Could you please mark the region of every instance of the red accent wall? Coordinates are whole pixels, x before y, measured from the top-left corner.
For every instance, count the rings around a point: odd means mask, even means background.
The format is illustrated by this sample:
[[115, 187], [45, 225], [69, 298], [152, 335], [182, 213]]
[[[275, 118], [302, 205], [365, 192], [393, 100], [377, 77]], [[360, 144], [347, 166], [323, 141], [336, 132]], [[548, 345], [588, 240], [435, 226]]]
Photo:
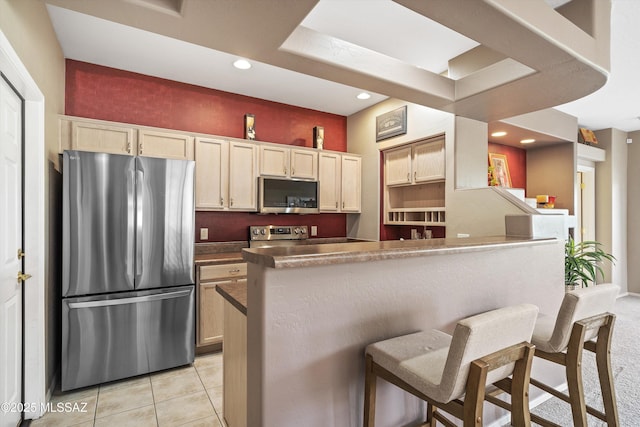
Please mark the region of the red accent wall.
[[[173, 81], [68, 59], [66, 63], [65, 113], [69, 115], [97, 119], [239, 138], [244, 138], [244, 113], [255, 114], [257, 140], [299, 146], [313, 147], [313, 126], [323, 126], [325, 130], [324, 149], [346, 152], [346, 117]], [[248, 213], [196, 212], [196, 231], [201, 227], [209, 227], [209, 241], [248, 240], [248, 225], [274, 224], [279, 225], [318, 225], [319, 237], [344, 237], [346, 233], [346, 214], [292, 215], [260, 215]], [[198, 231], [195, 240], [200, 241]]]
[[514, 147], [488, 142], [488, 153], [494, 153], [506, 155], [513, 188], [519, 188], [526, 189], [526, 150]]

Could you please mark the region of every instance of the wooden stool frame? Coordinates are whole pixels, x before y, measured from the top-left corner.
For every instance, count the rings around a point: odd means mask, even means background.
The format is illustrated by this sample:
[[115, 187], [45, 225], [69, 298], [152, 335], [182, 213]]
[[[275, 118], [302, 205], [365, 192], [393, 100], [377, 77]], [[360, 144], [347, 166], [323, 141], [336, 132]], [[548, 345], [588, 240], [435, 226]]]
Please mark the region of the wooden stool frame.
[[[568, 389], [568, 395], [560, 392], [553, 388], [532, 378], [531, 384], [570, 404], [575, 427], [587, 427], [587, 412], [605, 422], [610, 427], [619, 426], [619, 419], [617, 407], [610, 360], [610, 351], [615, 315], [611, 313], [603, 313], [574, 323], [566, 352], [554, 353], [549, 353], [536, 349], [535, 356], [565, 366]], [[605, 412], [604, 413], [585, 404], [582, 376], [582, 364], [583, 348], [595, 354], [598, 374]], [[548, 420], [532, 414], [532, 420], [536, 423], [543, 426], [558, 426]], [[597, 341], [585, 341], [585, 335], [588, 331], [598, 329]]]
[[464, 401], [457, 399], [447, 403], [437, 402], [397, 377], [373, 361], [371, 355], [366, 355], [365, 380], [364, 413], [363, 423], [364, 427], [373, 427], [375, 419], [376, 381], [379, 377], [410, 393], [427, 402], [427, 418], [424, 426], [436, 427], [436, 420], [448, 427], [455, 427], [454, 423], [436, 410], [439, 409], [462, 420], [464, 427], [483, 426], [483, 402], [485, 398], [487, 373], [508, 364], [515, 362], [513, 374], [508, 389], [512, 396], [512, 418], [514, 425], [518, 427], [529, 426], [531, 421], [529, 410], [528, 392], [532, 361], [535, 347], [529, 343], [524, 342], [506, 348], [471, 362], [467, 381]]

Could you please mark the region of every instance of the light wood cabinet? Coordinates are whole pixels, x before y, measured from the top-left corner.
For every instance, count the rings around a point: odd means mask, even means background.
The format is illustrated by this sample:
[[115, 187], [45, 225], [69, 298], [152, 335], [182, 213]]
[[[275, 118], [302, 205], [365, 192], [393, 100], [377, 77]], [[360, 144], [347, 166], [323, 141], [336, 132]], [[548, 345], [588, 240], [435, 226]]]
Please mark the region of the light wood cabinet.
[[394, 225], [446, 226], [445, 191], [445, 152], [444, 137], [431, 139], [384, 151], [384, 224]]
[[138, 130], [138, 139], [137, 154], [140, 156], [155, 157], [171, 159], [194, 160], [193, 145], [193, 137], [189, 135], [173, 132], [166, 132], [144, 129]]
[[196, 163], [195, 174], [195, 199], [196, 209], [205, 209], [220, 210], [228, 206], [229, 148], [229, 142], [221, 139], [195, 138], [195, 159]]
[[342, 155], [338, 153], [320, 153], [319, 158], [319, 210], [322, 212], [339, 212], [341, 204], [341, 176], [342, 164], [341, 166]]
[[136, 136], [136, 131], [134, 128], [114, 125], [102, 124], [91, 122], [80, 122], [72, 121], [67, 123], [60, 123], [64, 126], [70, 126], [70, 149], [77, 150], [129, 155], [135, 154], [135, 147], [137, 143]]
[[133, 155], [173, 159], [179, 159], [194, 160], [194, 144], [193, 137], [187, 134], [162, 129], [148, 128], [120, 123], [68, 116], [60, 116], [59, 145], [61, 151], [68, 149], [116, 154]]
[[257, 211], [257, 146], [254, 144], [235, 141], [231, 141], [229, 147], [229, 209], [240, 211]]
[[399, 148], [389, 150], [385, 151], [385, 184], [388, 186], [403, 185], [409, 185], [424, 182], [431, 182], [445, 179], [445, 162], [444, 139], [439, 137], [439, 139], [420, 142]]
[[319, 208], [321, 212], [336, 212], [357, 213], [361, 211], [361, 158], [358, 156], [329, 152], [319, 153]]
[[266, 176], [284, 178], [316, 180], [318, 177], [318, 155], [317, 151], [313, 150], [292, 149], [288, 147], [266, 144], [260, 145], [260, 176]]
[[196, 210], [220, 210], [257, 211], [257, 145], [249, 143], [210, 138], [196, 138], [195, 145], [196, 157], [195, 188]]
[[348, 155], [343, 155], [341, 163], [342, 169], [341, 183], [342, 189], [342, 204], [341, 208], [342, 212], [357, 213], [361, 211], [361, 158], [356, 156]]
[[440, 139], [435, 141], [429, 141], [417, 143], [412, 147], [413, 151], [413, 161], [412, 165], [413, 173], [413, 182], [415, 183], [445, 180], [445, 162], [444, 139]]
[[400, 185], [407, 185], [411, 183], [412, 171], [412, 149], [411, 145], [406, 147], [389, 150], [384, 152], [385, 166], [384, 172], [385, 176], [385, 183], [387, 186]]
[[260, 176], [268, 176], [285, 178], [289, 176], [289, 161], [290, 149], [286, 147], [281, 147], [269, 145], [260, 145]]
[[224, 299], [216, 290], [216, 286], [220, 284], [246, 279], [246, 263], [231, 263], [229, 264], [208, 265], [198, 266], [197, 289], [197, 311], [196, 318], [197, 332], [196, 347], [202, 347], [221, 343], [223, 339], [224, 321]]
[[307, 150], [291, 149], [290, 160], [290, 178], [316, 180], [318, 177], [318, 155], [317, 151]]

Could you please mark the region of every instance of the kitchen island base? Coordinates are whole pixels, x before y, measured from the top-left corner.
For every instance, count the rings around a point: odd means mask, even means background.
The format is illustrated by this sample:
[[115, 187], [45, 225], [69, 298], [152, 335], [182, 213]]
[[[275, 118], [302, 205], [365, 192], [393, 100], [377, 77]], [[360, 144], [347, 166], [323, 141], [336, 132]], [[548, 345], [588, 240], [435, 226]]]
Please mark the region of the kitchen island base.
[[[564, 294], [563, 277], [563, 242], [559, 240], [522, 240], [503, 238], [484, 239], [435, 239], [431, 241], [377, 242], [309, 247], [258, 249], [245, 250], [243, 255], [248, 264], [247, 304], [248, 372], [248, 425], [269, 427], [301, 426], [362, 426], [364, 384], [364, 348], [370, 343], [422, 330], [439, 329], [450, 334], [458, 320], [478, 313], [513, 304], [530, 303], [537, 305], [542, 313], [556, 314]], [[424, 403], [383, 380], [378, 382], [376, 426], [410, 425], [424, 419]], [[556, 386], [562, 383], [561, 371], [535, 360], [533, 374]], [[492, 405], [485, 405], [485, 426], [507, 415], [505, 411]]]

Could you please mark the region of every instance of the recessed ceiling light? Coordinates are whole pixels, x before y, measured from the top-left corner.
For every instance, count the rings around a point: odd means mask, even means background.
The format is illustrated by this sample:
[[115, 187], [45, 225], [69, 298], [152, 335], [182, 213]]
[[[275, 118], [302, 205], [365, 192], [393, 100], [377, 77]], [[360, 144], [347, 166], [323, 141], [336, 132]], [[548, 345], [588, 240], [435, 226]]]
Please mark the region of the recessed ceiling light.
[[357, 95], [357, 99], [364, 100], [370, 99], [371, 97], [370, 93], [362, 92]]
[[234, 67], [243, 70], [250, 69], [251, 67], [251, 63], [248, 61], [244, 59], [238, 59], [233, 63]]
[[501, 137], [507, 135], [507, 132], [503, 131], [499, 131], [491, 134], [491, 136], [496, 137]]
[[535, 139], [531, 139], [533, 138], [529, 139], [524, 139], [520, 141], [523, 144], [529, 144], [535, 142]]

